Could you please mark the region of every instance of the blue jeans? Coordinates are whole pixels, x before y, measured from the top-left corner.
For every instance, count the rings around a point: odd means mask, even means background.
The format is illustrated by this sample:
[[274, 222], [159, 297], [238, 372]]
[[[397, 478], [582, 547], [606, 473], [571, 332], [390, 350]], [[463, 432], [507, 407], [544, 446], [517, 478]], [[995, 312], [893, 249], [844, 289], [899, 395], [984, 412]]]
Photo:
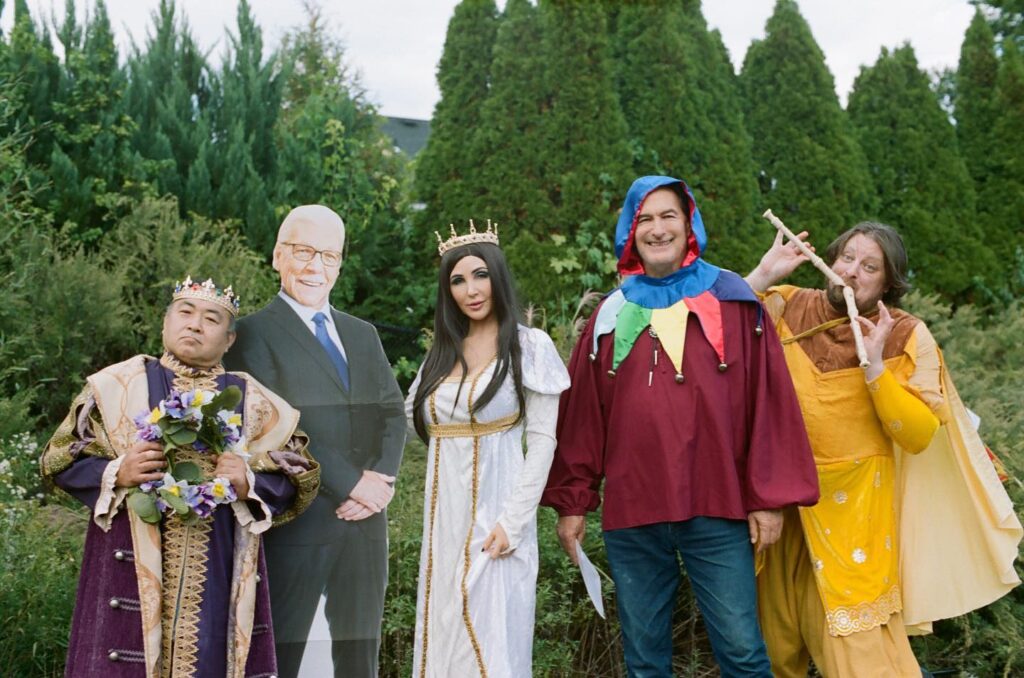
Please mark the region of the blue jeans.
[[655, 524], [604, 532], [607, 555], [616, 588], [616, 599], [623, 636], [627, 669], [631, 678], [672, 677], [672, 618], [680, 576], [678, 557], [682, 558], [707, 629], [713, 652], [724, 676], [772, 676], [770, 664], [759, 626], [753, 556], [746, 522], [718, 518], [696, 517], [686, 521]]

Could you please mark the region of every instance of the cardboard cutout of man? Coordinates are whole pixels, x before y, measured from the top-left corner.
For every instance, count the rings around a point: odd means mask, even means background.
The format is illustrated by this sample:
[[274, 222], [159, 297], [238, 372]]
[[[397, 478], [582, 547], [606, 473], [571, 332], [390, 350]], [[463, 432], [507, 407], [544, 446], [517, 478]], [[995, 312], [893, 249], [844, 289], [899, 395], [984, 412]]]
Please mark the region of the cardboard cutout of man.
[[302, 413], [303, 428], [310, 436], [310, 449], [322, 466], [322, 483], [319, 495], [304, 515], [266, 541], [267, 554], [281, 677], [297, 676], [317, 604], [324, 595], [336, 676], [376, 676], [388, 559], [386, 508], [391, 499], [405, 441], [404, 401], [373, 325], [330, 307], [329, 295], [339, 277], [346, 229], [341, 218], [326, 206], [310, 205], [294, 208], [281, 223], [273, 255], [273, 268], [280, 274], [281, 290], [263, 309], [238, 321], [238, 340], [225, 358], [226, 364], [257, 376]]

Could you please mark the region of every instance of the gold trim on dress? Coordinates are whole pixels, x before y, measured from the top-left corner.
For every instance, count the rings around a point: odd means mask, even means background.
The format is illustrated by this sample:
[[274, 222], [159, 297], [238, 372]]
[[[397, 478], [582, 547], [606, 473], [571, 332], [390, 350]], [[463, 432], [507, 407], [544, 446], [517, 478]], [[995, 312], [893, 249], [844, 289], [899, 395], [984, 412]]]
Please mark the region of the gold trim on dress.
[[514, 414], [489, 422], [478, 422], [474, 420], [465, 423], [443, 424], [428, 424], [427, 429], [429, 437], [442, 438], [471, 437], [479, 437], [503, 432], [512, 429], [519, 420], [519, 414]]
[[848, 606], [840, 607], [830, 610], [826, 608], [826, 618], [830, 635], [835, 636], [847, 636], [857, 632], [868, 631], [888, 622], [892, 614], [902, 610], [902, 596], [899, 586], [894, 586], [874, 601], [862, 603], [855, 606]]
[[[480, 435], [473, 435], [471, 515], [464, 546], [464, 567], [460, 586], [463, 598], [463, 618], [476, 658], [479, 670], [482, 678], [487, 678], [487, 672], [482, 656], [482, 652], [472, 622], [469, 608], [468, 577], [471, 566], [471, 543], [473, 531], [475, 524], [478, 501], [479, 479], [479, 455]], [[473, 398], [479, 379], [484, 372], [480, 372], [473, 380], [467, 398], [467, 409], [470, 415], [470, 424], [477, 424], [473, 409]]]
[[[429, 625], [429, 610], [433, 565], [433, 548], [434, 530], [438, 492], [440, 452], [441, 438], [434, 438], [434, 449], [432, 482], [429, 515], [429, 525], [427, 537], [427, 559], [424, 589], [424, 606], [422, 652], [420, 667], [420, 678], [425, 678], [428, 647]], [[435, 393], [431, 392], [429, 399], [430, 412], [432, 421], [438, 422], [436, 407]]]

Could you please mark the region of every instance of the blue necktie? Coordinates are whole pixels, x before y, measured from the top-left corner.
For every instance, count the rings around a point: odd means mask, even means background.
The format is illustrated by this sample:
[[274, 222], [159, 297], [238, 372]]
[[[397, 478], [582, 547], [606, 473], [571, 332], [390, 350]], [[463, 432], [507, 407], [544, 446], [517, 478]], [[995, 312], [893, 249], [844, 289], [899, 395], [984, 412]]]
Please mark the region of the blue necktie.
[[344, 388], [347, 392], [349, 389], [349, 372], [347, 363], [344, 356], [329, 336], [326, 326], [326, 317], [322, 312], [318, 312], [313, 317], [313, 321], [316, 326], [315, 336], [324, 349], [335, 366]]

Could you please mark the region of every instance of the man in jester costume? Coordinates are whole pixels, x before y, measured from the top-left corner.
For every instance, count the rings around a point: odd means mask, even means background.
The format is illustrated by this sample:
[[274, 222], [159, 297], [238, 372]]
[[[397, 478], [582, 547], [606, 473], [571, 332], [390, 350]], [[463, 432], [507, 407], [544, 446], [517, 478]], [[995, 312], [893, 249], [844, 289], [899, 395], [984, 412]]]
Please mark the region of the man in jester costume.
[[707, 234], [692, 194], [683, 181], [662, 175], [637, 178], [628, 193], [616, 227], [615, 246], [624, 283], [601, 302], [579, 339], [570, 361], [571, 388], [562, 395], [558, 426], [558, 445], [542, 503], [559, 511], [559, 540], [576, 563], [576, 543], [584, 540], [585, 514], [598, 508], [604, 479], [603, 530], [608, 559], [612, 569], [629, 676], [672, 676], [672, 614], [683, 560], [706, 625], [714, 654], [725, 676], [771, 676], [770, 666], [758, 624], [754, 564], [755, 554], [779, 539], [783, 508], [816, 503], [819, 494], [812, 455], [779, 341], [755, 294], [739, 276], [701, 260]]
[[864, 676], [921, 676], [907, 633], [930, 631], [932, 621], [960, 615], [1000, 598], [1020, 582], [1014, 567], [1022, 532], [1014, 508], [949, 376], [937, 343], [921, 320], [897, 306], [909, 287], [907, 254], [901, 236], [889, 225], [864, 221], [847, 230], [828, 246], [823, 260], [854, 293], [867, 361], [861, 369], [840, 286], [830, 283], [826, 290], [774, 285], [808, 259], [793, 242], [784, 243], [781, 233], [747, 280], [762, 297], [781, 338], [814, 453], [822, 495], [817, 506], [787, 509], [782, 537], [768, 553], [758, 577], [760, 614], [774, 673], [781, 678], [804, 677], [810, 659], [826, 678], [860, 678]]

